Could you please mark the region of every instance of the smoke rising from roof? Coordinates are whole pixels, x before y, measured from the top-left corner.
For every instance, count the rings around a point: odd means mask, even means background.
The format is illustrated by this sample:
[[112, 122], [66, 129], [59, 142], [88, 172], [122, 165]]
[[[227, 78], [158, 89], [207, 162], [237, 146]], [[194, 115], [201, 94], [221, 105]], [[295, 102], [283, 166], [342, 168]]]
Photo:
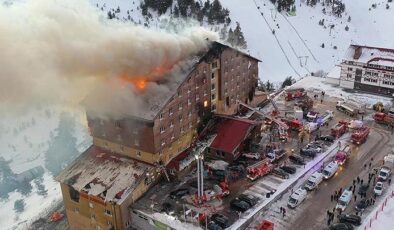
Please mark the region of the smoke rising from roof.
[[131, 107], [140, 105], [132, 85], [125, 86], [119, 82], [120, 76], [126, 74], [131, 78], [155, 79], [172, 71], [174, 67], [178, 68], [182, 61], [208, 47], [209, 43], [206, 38], [212, 41], [218, 39], [216, 34], [200, 27], [188, 27], [176, 34], [157, 29], [149, 29], [142, 27], [110, 20], [86, 1], [76, 0], [59, 1], [49, 0], [36, 0], [32, 1], [14, 3], [10, 6], [0, 5], [0, 83], [0, 105], [5, 105], [9, 107], [24, 106], [36, 101], [49, 100], [56, 103], [72, 103], [76, 106], [88, 94], [93, 92], [90, 98], [97, 98], [96, 103], [87, 103], [88, 109], [99, 112], [104, 116], [122, 116], [128, 113], [122, 110], [126, 105], [117, 105], [116, 101], [109, 98], [115, 98]]

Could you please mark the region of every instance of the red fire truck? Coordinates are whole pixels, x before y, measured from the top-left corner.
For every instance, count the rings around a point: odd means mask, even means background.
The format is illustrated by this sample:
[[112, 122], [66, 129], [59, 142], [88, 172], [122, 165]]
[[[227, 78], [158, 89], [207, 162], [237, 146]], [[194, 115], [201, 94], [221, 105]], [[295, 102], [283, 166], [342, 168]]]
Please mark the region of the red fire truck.
[[258, 162], [252, 165], [247, 167], [247, 177], [251, 180], [253, 181], [260, 177], [270, 173], [273, 168], [273, 166], [274, 165], [270, 164], [269, 160], [265, 159], [263, 160]]
[[282, 118], [281, 121], [285, 122], [291, 130], [300, 131], [302, 128], [303, 130], [303, 125], [301, 121], [297, 119], [291, 118], [292, 119], [288, 118]]
[[384, 124], [389, 125], [394, 124], [394, 116], [391, 116], [387, 114], [379, 112], [378, 112], [374, 114], [373, 117], [375, 121], [375, 122]]
[[369, 134], [370, 130], [370, 128], [366, 126], [364, 126], [358, 129], [354, 130], [351, 136], [351, 142], [357, 144], [361, 144], [365, 142]]
[[344, 134], [347, 130], [348, 123], [344, 121], [339, 121], [336, 125], [331, 128], [331, 135], [337, 138], [338, 138]]
[[301, 98], [307, 95], [306, 94], [306, 93], [304, 88], [294, 88], [292, 89], [287, 89], [285, 93], [285, 100], [288, 101], [289, 101], [293, 100], [297, 98]]
[[336, 153], [335, 158], [335, 162], [340, 165], [346, 164], [345, 163], [347, 159], [348, 159], [350, 155], [350, 151], [351, 149], [349, 145], [347, 145], [343, 147], [344, 148], [340, 150]]

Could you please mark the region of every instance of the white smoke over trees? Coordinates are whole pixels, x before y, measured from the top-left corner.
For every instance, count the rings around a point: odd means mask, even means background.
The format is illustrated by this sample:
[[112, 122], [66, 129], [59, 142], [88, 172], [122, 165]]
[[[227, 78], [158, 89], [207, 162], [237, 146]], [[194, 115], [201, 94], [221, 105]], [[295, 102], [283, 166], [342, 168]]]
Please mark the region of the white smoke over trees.
[[166, 74], [188, 57], [208, 47], [209, 43], [206, 39], [213, 40], [218, 39], [216, 34], [201, 27], [187, 27], [175, 34], [158, 29], [150, 29], [130, 24], [107, 20], [106, 15], [98, 11], [85, 0], [69, 0], [65, 1], [47, 0], [33, 0], [24, 2], [16, 2], [10, 5], [0, 5], [0, 107], [8, 107], [25, 106], [38, 101], [47, 100], [56, 103], [79, 104], [84, 97], [95, 89], [98, 94], [89, 97], [99, 100], [91, 106], [101, 107], [92, 109], [110, 115], [114, 111], [118, 117], [124, 112], [108, 98], [119, 98], [130, 107], [139, 106], [132, 86], [128, 86], [127, 90], [121, 88], [118, 82], [121, 76], [126, 75], [130, 78], [154, 79]]

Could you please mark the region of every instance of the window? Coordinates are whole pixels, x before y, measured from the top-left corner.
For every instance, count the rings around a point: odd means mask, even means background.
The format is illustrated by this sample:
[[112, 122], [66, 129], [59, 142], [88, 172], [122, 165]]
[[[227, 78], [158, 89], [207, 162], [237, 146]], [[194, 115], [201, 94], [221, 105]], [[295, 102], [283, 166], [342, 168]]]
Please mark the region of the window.
[[160, 127], [160, 133], [164, 133], [165, 131], [165, 127]]
[[352, 78], [352, 74], [347, 74], [347, 78]]
[[95, 220], [96, 218], [95, 214], [91, 214], [91, 219]]
[[212, 73], [211, 75], [211, 79], [214, 79], [215, 77], [215, 73]]
[[352, 71], [354, 69], [349, 67], [348, 70], [348, 71]]
[[217, 67], [217, 62], [216, 61], [212, 63], [212, 69], [218, 68]]
[[192, 116], [192, 112], [191, 109], [188, 113], [188, 116], [191, 117]]
[[174, 139], [175, 138], [174, 134], [172, 134], [171, 139]]
[[75, 202], [79, 202], [79, 200], [80, 196], [79, 191], [75, 190], [73, 187], [69, 186], [69, 191], [70, 199]]
[[161, 146], [164, 146], [166, 143], [164, 139], [161, 141]]
[[105, 209], [104, 214], [110, 216], [112, 216], [112, 212], [109, 210]]
[[173, 126], [173, 121], [171, 121], [170, 124], [170, 128], [173, 128], [174, 124]]
[[207, 96], [207, 92], [208, 91], [204, 90], [204, 96]]
[[112, 227], [112, 222], [111, 221], [107, 221], [108, 226]]
[[181, 132], [183, 135], [184, 131], [184, 128], [182, 126], [181, 128]]
[[191, 100], [192, 99], [188, 98], [188, 105], [191, 105]]
[[179, 120], [181, 123], [183, 119], [183, 115], [179, 115]]
[[182, 97], [182, 96], [180, 89], [177, 93], [178, 97]]
[[215, 94], [212, 94], [211, 97], [212, 100], [215, 100]]
[[79, 208], [74, 208], [73, 211], [77, 213], [79, 213]]
[[172, 108], [169, 108], [169, 115], [171, 116], [173, 113]]
[[163, 113], [160, 113], [160, 120], [164, 119], [163, 118]]
[[89, 202], [89, 208], [94, 208], [94, 207], [93, 203]]
[[137, 157], [141, 157], [141, 152], [140, 151], [136, 151], [136, 155]]
[[212, 111], [215, 111], [216, 109], [216, 105], [212, 105], [211, 109], [212, 107]]
[[211, 87], [212, 90], [216, 89], [215, 88], [215, 84], [212, 84]]
[[198, 93], [196, 96], [196, 101], [199, 101], [200, 98]]
[[204, 107], [207, 107], [208, 105], [208, 101], [206, 99], [204, 102]]

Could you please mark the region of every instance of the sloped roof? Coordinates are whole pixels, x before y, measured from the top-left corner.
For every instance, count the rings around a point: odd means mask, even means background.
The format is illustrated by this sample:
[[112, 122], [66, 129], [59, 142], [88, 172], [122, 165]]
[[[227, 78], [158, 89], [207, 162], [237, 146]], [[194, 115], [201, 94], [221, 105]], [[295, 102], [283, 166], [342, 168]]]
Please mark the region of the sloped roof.
[[394, 49], [383, 48], [367, 46], [354, 45], [350, 45], [345, 55], [344, 59], [350, 61], [356, 61], [365, 63], [370, 64], [376, 64], [386, 66], [394, 66]]
[[250, 131], [250, 130], [254, 125], [254, 123], [247, 120], [237, 119], [227, 119], [217, 125], [217, 135], [210, 146], [211, 148], [225, 152], [229, 153], [233, 153], [236, 149], [242, 142], [246, 138]]
[[92, 146], [88, 149], [70, 165], [58, 175], [56, 179], [60, 182], [68, 185], [72, 187], [77, 191], [84, 192], [90, 195], [98, 197], [105, 201], [113, 201], [120, 204], [134, 189], [145, 176], [148, 171], [152, 166], [133, 160], [130, 158], [106, 151], [95, 146]]

